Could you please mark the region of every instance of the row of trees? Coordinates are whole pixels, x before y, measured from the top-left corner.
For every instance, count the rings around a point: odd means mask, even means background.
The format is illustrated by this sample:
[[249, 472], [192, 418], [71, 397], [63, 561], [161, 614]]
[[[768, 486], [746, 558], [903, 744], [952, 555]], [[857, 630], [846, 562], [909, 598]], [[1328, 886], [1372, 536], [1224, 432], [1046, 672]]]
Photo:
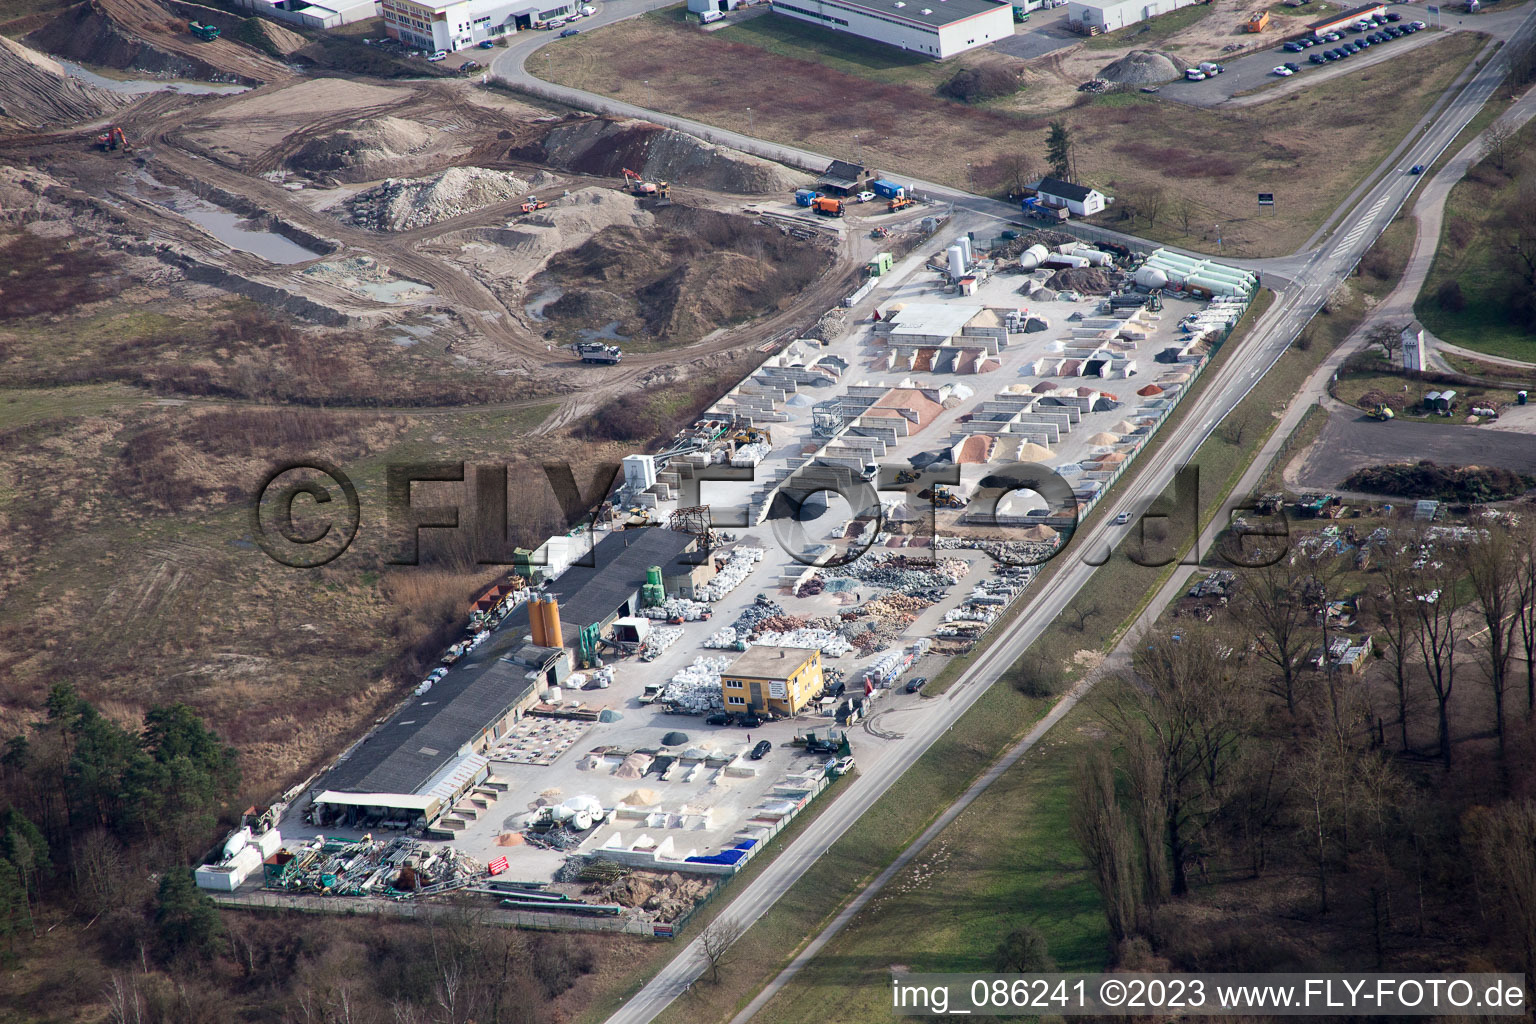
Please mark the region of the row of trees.
[[[1509, 801], [1463, 815], [1452, 731], [1479, 729], [1458, 706], [1468, 683], [1486, 690], [1493, 761], [1506, 793], [1519, 788], [1518, 767], [1507, 755], [1513, 722], [1536, 718], [1536, 532], [1492, 525], [1463, 539], [1415, 531], [1371, 548], [1377, 559], [1363, 591], [1355, 557], [1315, 542], [1265, 568], [1245, 570], [1222, 619], [1145, 636], [1128, 676], [1103, 687], [1092, 698], [1111, 741], [1094, 751], [1077, 772], [1073, 829], [1101, 896], [1110, 933], [1118, 944], [1144, 940], [1168, 952], [1168, 922], [1183, 899], [1211, 877], [1259, 879], [1274, 873], [1309, 876], [1314, 913], [1327, 916], [1345, 905], [1366, 930], [1353, 958], [1358, 966], [1385, 966], [1393, 936], [1423, 936], [1428, 904], [1473, 884], [1490, 923], [1500, 923], [1529, 970], [1536, 953], [1536, 803]], [[1330, 613], [1348, 595], [1375, 624], [1381, 659], [1361, 675], [1318, 658], [1340, 634]], [[1434, 738], [1413, 734], [1411, 709], [1422, 695], [1434, 706]], [[1476, 877], [1457, 869], [1458, 849], [1491, 865]], [[1236, 955], [1213, 969], [1267, 969]], [[1487, 786], [1475, 755], [1467, 755], [1466, 777]], [[1450, 786], [1433, 783], [1422, 768], [1437, 763]], [[1382, 690], [1391, 694], [1394, 709], [1374, 707]], [[1526, 690], [1516, 712], [1514, 689]]]

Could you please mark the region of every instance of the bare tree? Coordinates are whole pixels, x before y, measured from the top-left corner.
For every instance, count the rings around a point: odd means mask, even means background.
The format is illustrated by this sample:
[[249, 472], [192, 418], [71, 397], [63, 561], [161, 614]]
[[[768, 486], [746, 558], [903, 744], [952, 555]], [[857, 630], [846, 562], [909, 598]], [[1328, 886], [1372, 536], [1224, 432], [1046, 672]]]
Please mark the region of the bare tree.
[[1445, 770], [1451, 769], [1451, 748], [1448, 706], [1454, 692], [1455, 676], [1455, 648], [1459, 635], [1458, 615], [1462, 606], [1457, 587], [1461, 576], [1461, 554], [1445, 543], [1436, 543], [1430, 554], [1419, 584], [1414, 590], [1415, 606], [1415, 640], [1429, 678], [1429, 682], [1437, 702], [1439, 751]]
[[1314, 867], [1320, 913], [1327, 914], [1330, 909], [1328, 893], [1328, 864], [1330, 847], [1335, 842], [1344, 766], [1338, 746], [1317, 736], [1310, 738], [1287, 764], [1287, 773], [1294, 793], [1297, 831], [1304, 840]]
[[1080, 632], [1085, 632], [1087, 620], [1099, 614], [1100, 608], [1098, 602], [1091, 598], [1079, 596], [1069, 603], [1066, 610], [1075, 617], [1074, 628]]
[[1382, 586], [1376, 601], [1378, 616], [1385, 638], [1396, 696], [1401, 748], [1405, 752], [1411, 748], [1406, 719], [1410, 703], [1409, 675], [1408, 666], [1416, 651], [1418, 614], [1416, 589], [1418, 573], [1412, 566], [1418, 551], [1417, 545], [1408, 546], [1393, 542], [1377, 561], [1377, 571], [1381, 574]]
[[1528, 798], [1493, 808], [1476, 808], [1469, 812], [1466, 831], [1467, 842], [1474, 859], [1474, 877], [1485, 898], [1480, 902], [1498, 917], [1521, 954], [1527, 977], [1536, 969], [1536, 803]]
[[1468, 547], [1466, 567], [1485, 629], [1470, 637], [1493, 699], [1499, 754], [1502, 758], [1506, 750], [1505, 698], [1512, 655], [1518, 596], [1517, 582], [1522, 568], [1517, 547], [1504, 530], [1489, 530], [1476, 537]]
[[1505, 246], [1501, 248], [1507, 267], [1526, 288], [1536, 288], [1536, 189], [1526, 188], [1503, 208], [1501, 219], [1504, 225], [1504, 236]]
[[1186, 235], [1190, 233], [1192, 221], [1197, 211], [1194, 201], [1187, 195], [1181, 192], [1176, 195], [1171, 202], [1170, 207], [1171, 216], [1178, 222], [1182, 234]]
[[698, 956], [709, 975], [711, 983], [719, 983], [721, 970], [731, 962], [733, 944], [743, 935], [744, 929], [736, 919], [721, 917], [713, 921], [700, 935]]
[[999, 161], [999, 170], [1010, 183], [1011, 192], [1015, 194], [1020, 193], [1031, 183], [1041, 177], [1035, 159], [1026, 152], [1016, 151], [1003, 154]]
[[1504, 172], [1513, 153], [1517, 133], [1506, 124], [1500, 121], [1495, 121], [1484, 130], [1481, 154], [1483, 159], [1491, 161], [1500, 172]]
[[1239, 597], [1231, 606], [1238, 618], [1255, 637], [1258, 655], [1273, 667], [1277, 675], [1272, 676], [1266, 688], [1284, 702], [1288, 712], [1295, 713], [1297, 705], [1300, 663], [1309, 645], [1312, 631], [1310, 604], [1305, 595], [1305, 577], [1293, 560], [1286, 558], [1268, 566], [1247, 571], [1240, 575]]
[[1536, 712], [1536, 529], [1528, 525], [1521, 530], [1519, 549], [1519, 570], [1516, 575], [1516, 607], [1515, 618], [1518, 624], [1525, 665], [1528, 713]]
[[1088, 862], [1095, 886], [1099, 892], [1112, 938], [1118, 943], [1136, 932], [1140, 912], [1141, 880], [1138, 876], [1135, 845], [1130, 825], [1117, 799], [1114, 766], [1108, 752], [1101, 747], [1090, 752], [1079, 766], [1074, 787], [1075, 801], [1071, 825], [1073, 836]]
[[1396, 354], [1402, 347], [1402, 337], [1403, 325], [1384, 322], [1373, 327], [1367, 334], [1367, 343], [1381, 348], [1382, 352], [1389, 363], [1393, 361]]

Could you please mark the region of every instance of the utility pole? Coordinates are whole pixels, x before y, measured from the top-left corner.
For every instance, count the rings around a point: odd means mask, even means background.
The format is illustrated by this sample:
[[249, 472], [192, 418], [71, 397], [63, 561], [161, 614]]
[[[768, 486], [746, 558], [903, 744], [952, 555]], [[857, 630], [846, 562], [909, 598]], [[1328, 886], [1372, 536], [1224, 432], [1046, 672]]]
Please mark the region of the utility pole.
[[755, 136], [754, 121], [752, 112], [752, 108], [749, 106], [745, 108], [749, 118], [749, 135]]

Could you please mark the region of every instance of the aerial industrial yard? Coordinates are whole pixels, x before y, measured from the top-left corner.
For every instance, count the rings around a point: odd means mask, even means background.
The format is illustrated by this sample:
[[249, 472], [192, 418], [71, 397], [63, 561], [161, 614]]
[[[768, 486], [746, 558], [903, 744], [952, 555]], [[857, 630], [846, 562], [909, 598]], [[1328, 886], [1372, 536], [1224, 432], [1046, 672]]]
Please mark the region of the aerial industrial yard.
[[[912, 1001], [975, 998], [926, 972], [1027, 979], [1054, 972], [1201, 983], [1210, 972], [1491, 972], [1529, 967], [1536, 811], [1526, 795], [1536, 741], [1536, 10], [1518, 3], [12, 0], [0, 3], [0, 1017], [20, 1021], [348, 1022], [879, 1020]], [[1530, 987], [1518, 972], [1492, 975], [1507, 1007]]]

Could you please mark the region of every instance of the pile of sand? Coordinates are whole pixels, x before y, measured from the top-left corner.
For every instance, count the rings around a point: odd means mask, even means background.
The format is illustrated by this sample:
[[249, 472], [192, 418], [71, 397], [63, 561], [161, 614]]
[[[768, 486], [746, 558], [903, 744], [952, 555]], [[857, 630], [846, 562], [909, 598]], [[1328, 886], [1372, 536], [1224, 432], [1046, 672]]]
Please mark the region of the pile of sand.
[[1132, 50], [1123, 57], [1109, 64], [1098, 73], [1097, 77], [1112, 83], [1134, 85], [1148, 85], [1161, 83], [1182, 77], [1189, 66], [1187, 62], [1173, 55], [1153, 50]]
[[31, 130], [97, 118], [125, 103], [125, 97], [69, 77], [62, 66], [44, 54], [5, 37], [0, 37], [0, 125], [21, 130]]
[[417, 122], [389, 116], [368, 119], [307, 141], [287, 162], [290, 168], [300, 172], [330, 174], [341, 180], [365, 180], [379, 175], [368, 172], [388, 162], [397, 161], [422, 151], [431, 143], [433, 132]]
[[244, 40], [262, 49], [267, 49], [283, 56], [289, 56], [309, 45], [310, 41], [303, 36], [293, 31], [265, 18], [251, 18], [242, 25], [242, 34], [247, 31], [254, 37]]
[[1112, 290], [1113, 286], [1110, 278], [1102, 269], [1090, 267], [1084, 268], [1067, 268], [1056, 272], [1046, 282], [1046, 288], [1061, 291], [1069, 290], [1087, 294], [1106, 294]]
[[781, 165], [728, 148], [712, 145], [692, 136], [644, 121], [599, 118], [559, 125], [547, 134], [535, 152], [524, 155], [566, 170], [618, 178], [625, 166], [650, 179], [745, 194], [786, 193], [801, 184], [805, 179]]
[[530, 187], [527, 181], [509, 172], [473, 167], [453, 167], [430, 177], [413, 179], [391, 179], [351, 197], [344, 204], [348, 222], [373, 230], [398, 231], [415, 229], [524, 196]]
[[553, 200], [547, 209], [511, 218], [504, 227], [476, 227], [448, 233], [433, 240], [432, 249], [488, 278], [526, 280], [541, 270], [554, 254], [578, 247], [603, 230], [619, 225], [648, 229], [656, 218], [630, 196], [608, 188], [588, 187]]

